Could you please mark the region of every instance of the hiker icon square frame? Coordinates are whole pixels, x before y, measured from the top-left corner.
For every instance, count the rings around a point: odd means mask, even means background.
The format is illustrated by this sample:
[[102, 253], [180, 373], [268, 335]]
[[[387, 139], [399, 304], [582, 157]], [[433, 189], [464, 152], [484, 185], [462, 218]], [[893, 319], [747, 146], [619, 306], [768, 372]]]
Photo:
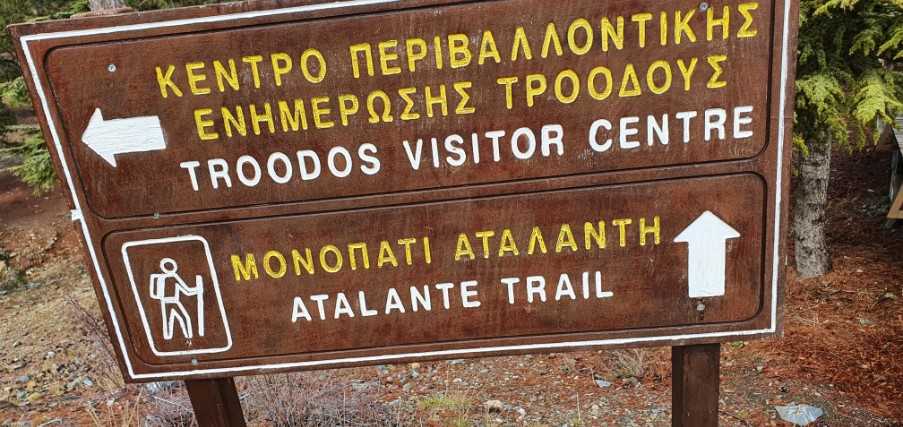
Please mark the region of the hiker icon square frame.
[[205, 238], [198, 236], [180, 236], [167, 238], [126, 242], [122, 247], [122, 257], [150, 350], [158, 357], [219, 353], [227, 351], [232, 347], [232, 337], [221, 294], [219, 281], [209, 244]]

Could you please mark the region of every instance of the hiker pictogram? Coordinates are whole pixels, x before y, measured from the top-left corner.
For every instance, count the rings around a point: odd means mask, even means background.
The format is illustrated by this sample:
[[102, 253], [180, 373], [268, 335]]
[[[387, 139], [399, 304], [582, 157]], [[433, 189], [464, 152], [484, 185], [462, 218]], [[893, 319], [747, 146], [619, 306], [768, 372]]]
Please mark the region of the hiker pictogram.
[[[185, 339], [193, 339], [195, 330], [199, 337], [204, 337], [204, 281], [202, 275], [195, 275], [195, 285], [190, 287], [178, 272], [178, 264], [172, 258], [163, 258], [160, 262], [160, 273], [150, 274], [150, 295], [152, 299], [159, 301], [161, 312], [163, 336], [165, 340], [172, 340], [174, 333], [174, 327], [178, 324]], [[195, 310], [188, 309], [185, 303], [193, 299], [196, 304], [190, 306]], [[190, 315], [193, 310], [194, 316]]]

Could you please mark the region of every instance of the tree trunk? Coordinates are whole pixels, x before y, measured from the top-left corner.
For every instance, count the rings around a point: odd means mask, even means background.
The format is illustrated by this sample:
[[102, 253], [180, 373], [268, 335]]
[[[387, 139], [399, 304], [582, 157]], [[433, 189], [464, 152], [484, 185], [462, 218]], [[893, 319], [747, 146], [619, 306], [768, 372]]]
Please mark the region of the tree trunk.
[[799, 175], [794, 193], [793, 234], [795, 241], [795, 258], [797, 271], [801, 278], [809, 278], [824, 275], [831, 270], [831, 260], [826, 240], [828, 188], [830, 179], [832, 138], [824, 134], [821, 141], [807, 141], [809, 152], [808, 156], [800, 156], [799, 165]]
[[89, 6], [90, 10], [95, 12], [107, 9], [119, 9], [128, 7], [124, 0], [89, 0]]

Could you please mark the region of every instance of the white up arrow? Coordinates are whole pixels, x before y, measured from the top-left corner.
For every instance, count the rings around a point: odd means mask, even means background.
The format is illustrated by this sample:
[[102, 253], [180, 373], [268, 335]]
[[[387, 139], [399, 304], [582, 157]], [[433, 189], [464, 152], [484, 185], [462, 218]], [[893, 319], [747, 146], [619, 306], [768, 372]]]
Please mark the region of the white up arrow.
[[697, 298], [723, 296], [725, 292], [726, 252], [726, 241], [730, 239], [739, 238], [741, 234], [710, 211], [705, 211], [674, 239], [674, 243], [688, 243], [688, 268], [689, 298]]
[[96, 108], [92, 115], [88, 125], [82, 136], [82, 142], [106, 161], [113, 167], [117, 166], [115, 155], [122, 154], [162, 150], [166, 148], [166, 143], [158, 115], [108, 120], [104, 120], [100, 109]]

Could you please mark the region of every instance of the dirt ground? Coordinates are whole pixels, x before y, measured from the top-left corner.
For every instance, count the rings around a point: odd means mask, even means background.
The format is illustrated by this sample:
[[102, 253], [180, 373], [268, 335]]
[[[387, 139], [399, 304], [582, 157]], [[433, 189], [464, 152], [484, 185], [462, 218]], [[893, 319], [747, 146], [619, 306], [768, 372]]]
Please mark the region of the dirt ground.
[[[873, 148], [855, 154], [837, 153], [829, 218], [834, 271], [825, 277], [799, 281], [790, 273], [787, 284], [784, 339], [722, 345], [721, 423], [726, 426], [790, 425], [780, 421], [773, 406], [800, 402], [824, 409], [819, 425], [842, 426], [903, 425], [903, 228], [883, 229], [889, 155]], [[384, 366], [238, 379], [245, 413], [252, 425], [582, 425], [665, 426], [670, 424], [670, 349], [667, 348], [584, 352]], [[66, 203], [60, 191], [37, 198], [7, 174], [0, 174], [0, 425], [190, 425], [190, 405], [179, 383], [123, 386], [105, 340], [103, 326], [97, 323], [98, 307], [83, 265], [77, 233], [68, 219]]]

